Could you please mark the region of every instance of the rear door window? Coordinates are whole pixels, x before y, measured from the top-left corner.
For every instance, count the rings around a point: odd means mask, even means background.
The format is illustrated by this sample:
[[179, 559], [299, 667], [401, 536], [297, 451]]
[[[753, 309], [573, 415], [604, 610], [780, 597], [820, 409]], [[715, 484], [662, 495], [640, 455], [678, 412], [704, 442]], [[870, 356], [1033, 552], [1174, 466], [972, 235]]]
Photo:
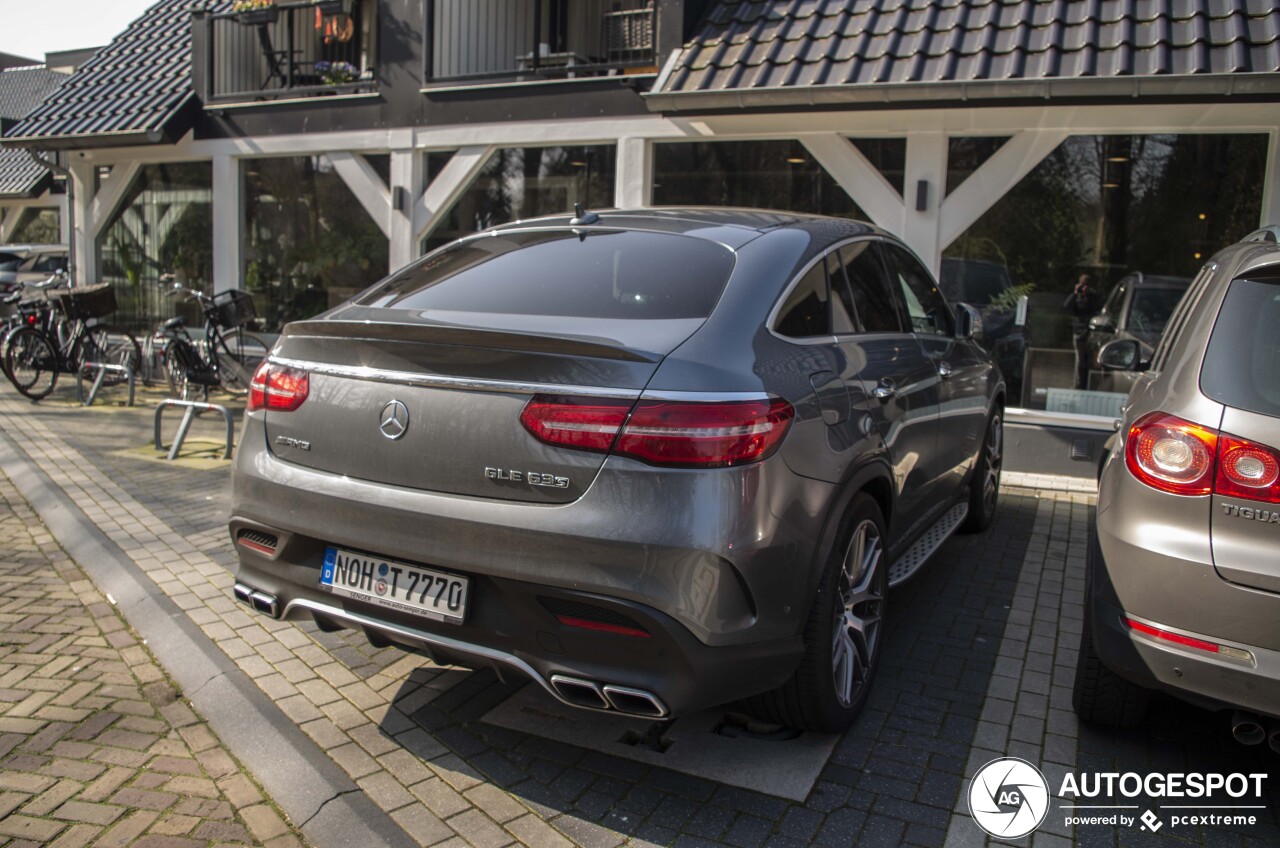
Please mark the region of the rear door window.
[[903, 330], [876, 242], [866, 240], [846, 245], [840, 248], [838, 253], [850, 290], [854, 313], [862, 332], [871, 333], [885, 332], [899, 333]]
[[828, 281], [824, 262], [821, 258], [803, 276], [788, 295], [779, 313], [774, 329], [778, 334], [792, 338], [805, 338], [831, 335]]
[[931, 276], [913, 256], [897, 245], [885, 243], [883, 247], [890, 276], [899, 286], [910, 322], [912, 333], [928, 336], [953, 336], [951, 312]]
[[609, 319], [652, 320], [707, 318], [718, 302], [734, 266], [734, 253], [719, 244], [688, 236], [649, 232], [556, 230], [513, 232], [471, 239], [445, 249], [384, 281], [357, 298], [358, 305], [412, 310]]
[[1270, 416], [1280, 416], [1280, 266], [1272, 266], [1266, 276], [1256, 275], [1231, 282], [1215, 323], [1200, 376], [1200, 388], [1205, 395], [1228, 406]]

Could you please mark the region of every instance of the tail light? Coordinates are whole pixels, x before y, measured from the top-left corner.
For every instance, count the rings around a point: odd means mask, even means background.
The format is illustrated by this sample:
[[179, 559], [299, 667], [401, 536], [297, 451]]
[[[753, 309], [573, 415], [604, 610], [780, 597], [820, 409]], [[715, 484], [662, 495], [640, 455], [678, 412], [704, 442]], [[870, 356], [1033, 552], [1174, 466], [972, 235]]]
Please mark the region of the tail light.
[[309, 373], [300, 369], [281, 366], [264, 360], [255, 373], [251, 382], [247, 409], [251, 412], [266, 409], [270, 411], [287, 412], [297, 410], [309, 396]]
[[1204, 427], [1161, 412], [1155, 412], [1142, 417], [1130, 428], [1126, 446], [1126, 464], [1135, 477], [1153, 488], [1181, 495], [1201, 495], [1214, 494], [1280, 504], [1280, 453], [1270, 447]]
[[628, 401], [612, 402], [540, 395], [529, 401], [521, 415], [522, 424], [541, 442], [559, 446], [628, 456], [653, 465], [672, 467], [724, 467], [764, 460], [777, 449], [795, 413], [790, 404], [781, 400], [698, 402], [640, 401], [632, 410]]

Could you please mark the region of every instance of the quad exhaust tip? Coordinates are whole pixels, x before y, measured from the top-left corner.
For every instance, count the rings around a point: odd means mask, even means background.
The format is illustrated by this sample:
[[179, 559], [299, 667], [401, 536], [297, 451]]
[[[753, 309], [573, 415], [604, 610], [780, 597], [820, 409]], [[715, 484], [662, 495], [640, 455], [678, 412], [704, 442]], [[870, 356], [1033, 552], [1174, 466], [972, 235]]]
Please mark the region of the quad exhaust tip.
[[1267, 734], [1268, 744], [1272, 751], [1280, 753], [1280, 720], [1272, 720], [1268, 723]]
[[[1231, 723], [1233, 736], [1238, 743], [1249, 746], [1257, 746], [1267, 739], [1268, 734], [1264, 728], [1262, 719], [1254, 714], [1241, 711], [1235, 711], [1232, 716]], [[1276, 747], [1276, 734], [1272, 733], [1272, 748]]]
[[552, 675], [550, 679], [551, 686], [560, 698], [571, 705], [597, 710], [618, 712], [623, 714], [651, 718], [661, 718], [668, 715], [668, 710], [657, 696], [643, 690], [609, 684], [604, 685], [588, 680], [561, 675]]
[[233, 589], [234, 595], [237, 600], [252, 607], [257, 611], [273, 618], [278, 618], [279, 612], [279, 602], [277, 597], [237, 582]]

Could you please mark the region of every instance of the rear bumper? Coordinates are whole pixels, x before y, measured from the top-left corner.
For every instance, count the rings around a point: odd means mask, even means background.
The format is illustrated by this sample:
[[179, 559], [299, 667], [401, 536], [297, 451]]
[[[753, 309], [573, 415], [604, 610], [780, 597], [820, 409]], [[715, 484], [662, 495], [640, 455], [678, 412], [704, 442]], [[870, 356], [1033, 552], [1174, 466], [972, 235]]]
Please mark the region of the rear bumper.
[[[812, 595], [813, 563], [830, 492], [811, 481], [793, 477], [781, 462], [714, 472], [657, 472], [623, 460], [619, 471], [604, 469], [589, 491], [572, 505], [552, 506], [453, 497], [362, 482], [281, 462], [264, 447], [261, 422], [247, 416], [235, 473], [231, 535], [252, 529], [279, 537], [274, 553], [237, 544], [239, 583], [275, 598], [280, 617], [318, 616], [325, 621], [372, 631], [373, 636], [425, 651], [439, 659], [518, 672], [549, 688], [554, 674], [653, 692], [672, 713], [683, 713], [780, 686], [793, 671], [804, 649], [800, 635]], [[467, 575], [473, 582], [466, 620], [461, 624], [441, 623], [332, 594], [319, 586], [320, 570], [328, 544]], [[550, 610], [558, 602], [581, 603], [637, 623], [650, 638], [584, 630], [562, 624]], [[639, 504], [661, 505], [651, 510], [637, 510]]]

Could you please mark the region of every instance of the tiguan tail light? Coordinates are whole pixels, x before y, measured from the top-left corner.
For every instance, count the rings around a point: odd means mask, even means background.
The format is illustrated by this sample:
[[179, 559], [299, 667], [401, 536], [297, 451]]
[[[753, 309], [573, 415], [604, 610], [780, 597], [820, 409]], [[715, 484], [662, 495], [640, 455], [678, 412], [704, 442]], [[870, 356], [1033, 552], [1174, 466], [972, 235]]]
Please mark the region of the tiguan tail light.
[[632, 410], [629, 403], [537, 395], [527, 404], [521, 416], [522, 423], [539, 440], [549, 444], [598, 452], [614, 452], [654, 465], [673, 467], [721, 467], [739, 465], [765, 459], [777, 449], [795, 413], [790, 404], [781, 400], [705, 402], [639, 401]]
[[1274, 449], [1227, 434], [1222, 434], [1219, 441], [1219, 450], [1214, 489], [1215, 493], [1244, 499], [1280, 503], [1280, 454]]
[[285, 412], [293, 411], [299, 408], [307, 398], [309, 393], [309, 373], [303, 370], [279, 365], [264, 360], [255, 373], [251, 382], [247, 408], [250, 412], [265, 409], [270, 411]]
[[1218, 436], [1216, 432], [1168, 414], [1156, 412], [1142, 417], [1130, 429], [1126, 445], [1126, 464], [1135, 477], [1156, 489], [1182, 495], [1206, 495], [1212, 491], [1213, 468]]
[[1154, 412], [1142, 417], [1130, 428], [1126, 446], [1126, 464], [1136, 478], [1154, 488], [1180, 495], [1204, 495], [1211, 494], [1280, 504], [1280, 450], [1201, 426], [1162, 412]]

